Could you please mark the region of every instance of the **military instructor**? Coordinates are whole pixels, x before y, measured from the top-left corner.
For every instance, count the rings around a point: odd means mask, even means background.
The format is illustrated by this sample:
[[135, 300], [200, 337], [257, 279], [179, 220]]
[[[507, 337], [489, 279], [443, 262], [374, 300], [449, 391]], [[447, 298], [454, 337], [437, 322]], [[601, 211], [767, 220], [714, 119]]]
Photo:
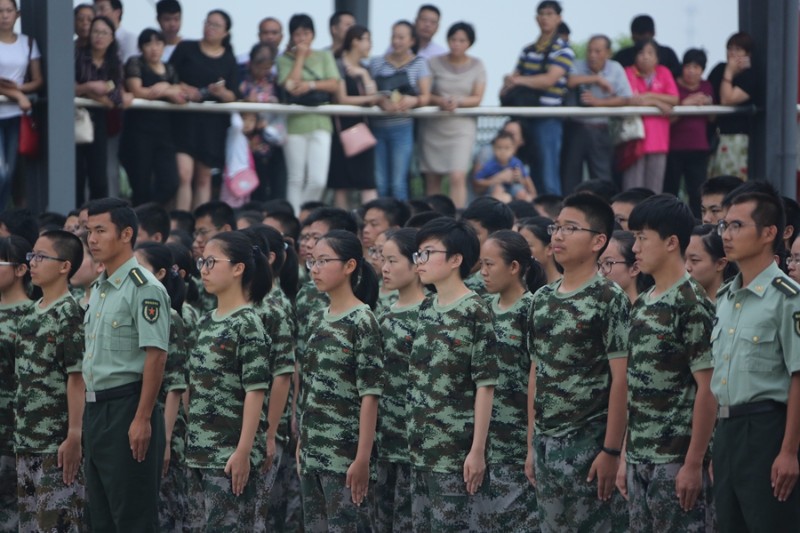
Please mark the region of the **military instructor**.
[[169, 336], [169, 302], [167, 292], [151, 273], [139, 266], [133, 254], [139, 224], [133, 209], [122, 200], [106, 198], [90, 202], [88, 210], [88, 246], [95, 260], [104, 264], [105, 271], [94, 285], [85, 319], [86, 350], [83, 361], [83, 375], [86, 386], [86, 405], [83, 424], [86, 480], [92, 529], [96, 531], [157, 532], [160, 473], [165, 446], [164, 416], [156, 401], [163, 375]]

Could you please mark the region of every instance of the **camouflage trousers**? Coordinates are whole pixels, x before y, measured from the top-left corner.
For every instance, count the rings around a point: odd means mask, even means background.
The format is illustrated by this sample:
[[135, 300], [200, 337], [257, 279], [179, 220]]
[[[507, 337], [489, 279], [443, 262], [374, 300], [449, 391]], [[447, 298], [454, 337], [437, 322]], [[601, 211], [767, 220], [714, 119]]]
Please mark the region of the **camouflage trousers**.
[[254, 531], [258, 533], [267, 531], [267, 520], [269, 509], [270, 497], [270, 493], [275, 483], [282, 458], [282, 447], [280, 443], [276, 443], [276, 452], [270, 469], [259, 473], [257, 483], [257, 505]]
[[693, 509], [687, 513], [680, 508], [675, 487], [675, 479], [683, 464], [676, 463], [652, 465], [648, 464], [629, 464], [627, 466], [627, 486], [629, 497], [630, 531], [637, 533], [679, 531], [689, 533], [710, 532], [714, 531], [712, 513], [713, 503], [712, 488], [708, 473], [707, 464], [702, 467], [703, 485], [701, 493]]
[[168, 470], [166, 475], [162, 475], [159, 498], [159, 524], [162, 532], [169, 532], [182, 533], [184, 530], [188, 506], [189, 505], [187, 492], [188, 476], [188, 467], [171, 456]]
[[205, 523], [206, 519], [205, 512], [203, 486], [200, 478], [196, 473], [194, 469], [184, 465], [184, 470], [186, 490], [186, 514], [184, 520], [184, 531], [187, 533], [200, 533], [205, 532]]
[[46, 531], [51, 532], [73, 532], [84, 531], [83, 516], [85, 497], [85, 488], [81, 468], [74, 483], [70, 486], [64, 485], [62, 469], [57, 466], [57, 454], [18, 454], [16, 459], [19, 524], [19, 531], [24, 532]]
[[286, 449], [279, 442], [276, 454], [281, 453], [281, 459], [276, 472], [276, 478], [269, 495], [267, 518], [267, 530], [276, 533], [296, 533], [302, 531], [303, 517], [303, 509], [300, 491], [300, 481], [297, 471], [294, 442], [290, 441]]
[[627, 531], [629, 521], [625, 501], [615, 489], [610, 500], [605, 502], [598, 499], [596, 480], [592, 483], [586, 482], [590, 468], [602, 445], [605, 431], [604, 425], [593, 425], [564, 437], [553, 437], [536, 434], [534, 437], [536, 488], [540, 528], [544, 533], [554, 532], [573, 531], [607, 533], [611, 531]]
[[491, 478], [489, 497], [484, 500], [488, 507], [480, 510], [478, 525], [482, 531], [514, 532], [521, 531], [532, 533], [539, 532], [536, 492], [525, 475], [524, 466], [520, 464], [493, 464], [489, 466]]
[[0, 455], [0, 532], [18, 532], [17, 488], [16, 459], [14, 455]]
[[411, 468], [410, 464], [383, 462], [377, 462], [377, 480], [374, 491], [374, 506], [375, 528], [379, 533], [404, 532], [412, 531], [411, 510]]
[[413, 531], [424, 532], [480, 532], [485, 531], [481, 525], [487, 523], [492, 513], [489, 502], [491, 490], [490, 472], [488, 470], [481, 486], [475, 495], [468, 495], [462, 473], [439, 473], [412, 469], [411, 486]]
[[231, 479], [225, 475], [221, 469], [204, 469], [197, 468], [192, 470], [194, 475], [198, 480], [203, 497], [199, 503], [204, 508], [204, 530], [211, 532], [231, 532], [254, 531], [257, 496], [257, 473], [252, 471], [242, 494], [237, 496], [232, 493]]
[[372, 531], [371, 503], [372, 497], [372, 489], [368, 490], [368, 495], [361, 506], [356, 506], [352, 501], [351, 490], [345, 487], [346, 476], [342, 474], [333, 474], [314, 472], [307, 472], [302, 475], [300, 480], [303, 508], [304, 525], [306, 533], [366, 533]]

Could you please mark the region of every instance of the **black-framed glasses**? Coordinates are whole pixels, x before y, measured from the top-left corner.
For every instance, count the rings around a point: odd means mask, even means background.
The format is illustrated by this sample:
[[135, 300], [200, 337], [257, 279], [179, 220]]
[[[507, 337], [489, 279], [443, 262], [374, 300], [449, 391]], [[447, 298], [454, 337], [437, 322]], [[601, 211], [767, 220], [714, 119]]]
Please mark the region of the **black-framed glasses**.
[[208, 271], [212, 270], [217, 262], [222, 261], [233, 263], [234, 261], [229, 259], [221, 258], [215, 258], [214, 256], [210, 256], [205, 258], [201, 257], [197, 259], [196, 264], [198, 271], [200, 271], [205, 267]]
[[329, 262], [340, 261], [338, 262], [343, 262], [346, 260], [339, 258], [322, 258], [318, 259], [306, 259], [306, 266], [308, 270], [312, 269], [316, 266], [320, 268], [324, 268]]
[[377, 260], [381, 258], [382, 254], [382, 247], [374, 246], [368, 248], [368, 255], [373, 259]]
[[578, 226], [574, 225], [566, 225], [562, 226], [554, 224], [549, 224], [547, 228], [548, 235], [553, 236], [560, 232], [564, 236], [569, 236], [573, 234], [577, 231], [583, 231], [590, 232], [596, 234], [600, 234], [601, 232], [594, 230], [586, 228], [582, 228]]
[[67, 261], [66, 259], [50, 256], [41, 253], [35, 252], [28, 252], [25, 257], [29, 263], [39, 263], [45, 259], [55, 261]]
[[717, 234], [722, 237], [726, 231], [730, 230], [732, 235], [737, 235], [742, 227], [756, 227], [759, 225], [755, 223], [743, 223], [739, 221], [734, 221], [728, 222], [724, 220], [720, 220], [717, 224]]
[[415, 265], [424, 264], [428, 262], [432, 253], [447, 253], [447, 250], [436, 250], [426, 249], [412, 253], [412, 258]]
[[613, 268], [616, 264], [628, 264], [624, 261], [620, 260], [607, 259], [603, 261], [598, 261], [597, 264], [598, 271], [605, 275], [610, 274]]

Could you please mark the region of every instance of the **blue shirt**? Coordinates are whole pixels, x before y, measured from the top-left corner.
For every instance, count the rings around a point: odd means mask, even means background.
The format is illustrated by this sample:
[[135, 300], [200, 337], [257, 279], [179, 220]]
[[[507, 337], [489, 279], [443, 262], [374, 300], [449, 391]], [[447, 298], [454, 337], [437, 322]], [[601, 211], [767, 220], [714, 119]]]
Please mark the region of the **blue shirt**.
[[[613, 88], [613, 92], [609, 93], [596, 84], [582, 85], [570, 91], [567, 101], [567, 105], [580, 105], [580, 92], [588, 90], [595, 98], [604, 99], [612, 97], [632, 97], [632, 91], [623, 67], [617, 62], [613, 60], [607, 60], [599, 72], [593, 72], [585, 60], [578, 59], [574, 63], [569, 75], [582, 76], [589, 76], [598, 75], [609, 82]], [[608, 124], [608, 117], [587, 117], [583, 118], [572, 118], [576, 121], [589, 124]]]

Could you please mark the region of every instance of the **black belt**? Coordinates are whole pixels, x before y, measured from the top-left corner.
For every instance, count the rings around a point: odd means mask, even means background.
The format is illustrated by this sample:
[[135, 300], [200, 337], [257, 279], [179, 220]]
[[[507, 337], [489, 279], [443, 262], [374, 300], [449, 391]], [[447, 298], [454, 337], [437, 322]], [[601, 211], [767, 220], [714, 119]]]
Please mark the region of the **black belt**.
[[750, 403], [731, 406], [719, 406], [718, 415], [718, 419], [726, 419], [739, 417], [749, 415], [766, 413], [786, 410], [786, 404], [772, 400], [766, 400]]
[[139, 394], [142, 388], [142, 381], [138, 381], [127, 384], [100, 391], [86, 391], [86, 402], [93, 403], [111, 400]]

